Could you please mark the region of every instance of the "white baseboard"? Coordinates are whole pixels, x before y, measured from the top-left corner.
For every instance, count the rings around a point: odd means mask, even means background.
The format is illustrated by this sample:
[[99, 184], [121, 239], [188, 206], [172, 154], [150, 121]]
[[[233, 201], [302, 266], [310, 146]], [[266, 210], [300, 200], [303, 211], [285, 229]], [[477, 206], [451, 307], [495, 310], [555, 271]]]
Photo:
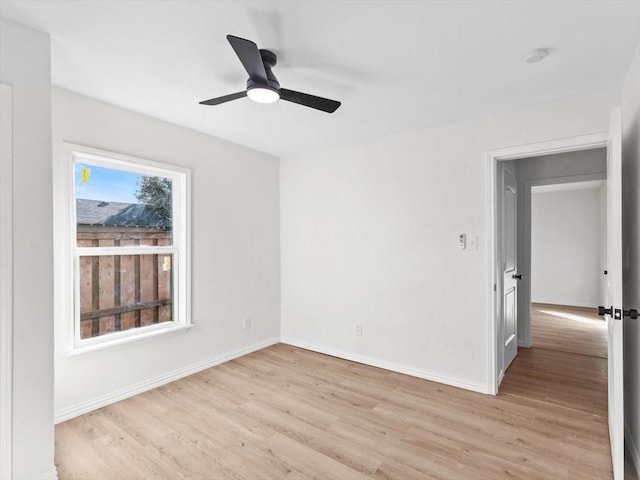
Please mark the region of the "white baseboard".
[[34, 477], [33, 478], [32, 480], [58, 480], [58, 476], [56, 467], [51, 467], [53, 468]]
[[489, 393], [487, 385], [467, 381], [467, 380], [444, 376], [392, 363], [305, 342], [290, 338], [272, 338], [249, 345], [211, 358], [145, 381], [133, 385], [55, 412], [54, 421], [57, 424], [119, 401], [144, 392], [233, 359], [281, 342], [291, 345], [344, 359], [448, 385], [485, 394]]
[[282, 337], [280, 342], [305, 349], [359, 363], [400, 373], [464, 389], [486, 394], [489, 393], [488, 385], [472, 382], [458, 378], [448, 377], [400, 365], [334, 349], [334, 348], [316, 345], [288, 337]]
[[625, 438], [626, 448], [631, 455], [632, 464], [634, 465], [637, 478], [640, 479], [640, 451], [630, 431], [628, 424], [625, 421]]
[[585, 308], [590, 309], [597, 310], [597, 306], [581, 302], [557, 303], [559, 302], [536, 301], [531, 300], [531, 304], [539, 304], [552, 306], [563, 307], [572, 307]]
[[214, 366], [275, 344], [279, 343], [280, 338], [270, 338], [208, 359], [170, 372], [166, 374], [150, 379], [73, 406], [55, 412], [54, 419], [54, 423], [59, 423], [127, 398], [136, 395]]

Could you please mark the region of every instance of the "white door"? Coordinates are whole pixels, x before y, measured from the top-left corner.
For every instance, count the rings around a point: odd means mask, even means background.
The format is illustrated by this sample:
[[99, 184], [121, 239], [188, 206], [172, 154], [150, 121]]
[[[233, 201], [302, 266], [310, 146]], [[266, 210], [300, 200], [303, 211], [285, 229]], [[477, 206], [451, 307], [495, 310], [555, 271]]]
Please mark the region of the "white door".
[[612, 110], [607, 148], [607, 279], [607, 296], [606, 308], [611, 310], [605, 316], [608, 328], [608, 418], [614, 476], [614, 480], [622, 480], [624, 476], [624, 411], [623, 388], [623, 355], [622, 274], [622, 221], [621, 122], [621, 112], [618, 106]]
[[503, 279], [502, 320], [503, 358], [503, 371], [505, 371], [514, 359], [517, 353], [517, 282], [518, 278], [517, 271], [517, 223], [516, 219], [517, 195], [517, 185], [515, 177], [507, 168], [502, 168], [502, 183], [502, 263]]

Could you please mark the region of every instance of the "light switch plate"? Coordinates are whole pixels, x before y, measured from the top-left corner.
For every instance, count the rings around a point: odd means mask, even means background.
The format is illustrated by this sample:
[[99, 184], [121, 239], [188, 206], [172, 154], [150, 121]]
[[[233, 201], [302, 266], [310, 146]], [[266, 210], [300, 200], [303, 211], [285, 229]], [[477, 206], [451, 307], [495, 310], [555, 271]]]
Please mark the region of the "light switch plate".
[[466, 233], [460, 233], [458, 237], [458, 247], [462, 250], [466, 249], [467, 243], [467, 237]]

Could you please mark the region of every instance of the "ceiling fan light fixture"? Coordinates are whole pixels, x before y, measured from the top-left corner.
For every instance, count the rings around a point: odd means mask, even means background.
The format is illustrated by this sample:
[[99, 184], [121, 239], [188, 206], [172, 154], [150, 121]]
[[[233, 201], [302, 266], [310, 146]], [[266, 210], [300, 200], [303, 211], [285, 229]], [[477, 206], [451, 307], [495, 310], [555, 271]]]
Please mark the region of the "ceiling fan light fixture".
[[255, 43], [249, 40], [227, 34], [227, 39], [249, 76], [245, 90], [199, 102], [199, 104], [212, 106], [219, 105], [248, 96], [253, 101], [260, 103], [274, 103], [280, 99], [284, 101], [294, 103], [328, 113], [333, 113], [340, 107], [341, 102], [296, 91], [280, 88], [280, 84], [272, 71], [277, 62], [277, 57], [275, 53], [269, 50], [259, 49]]
[[278, 91], [274, 89], [267, 87], [261, 86], [258, 86], [247, 89], [247, 96], [252, 100], [258, 103], [274, 103], [280, 99], [280, 95]]

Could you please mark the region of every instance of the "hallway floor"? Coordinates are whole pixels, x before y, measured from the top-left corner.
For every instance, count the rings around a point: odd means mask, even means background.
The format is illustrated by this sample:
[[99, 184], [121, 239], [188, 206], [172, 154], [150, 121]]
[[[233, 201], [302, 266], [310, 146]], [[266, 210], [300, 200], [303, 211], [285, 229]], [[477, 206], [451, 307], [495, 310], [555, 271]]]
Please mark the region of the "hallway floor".
[[[511, 396], [564, 408], [604, 426], [607, 424], [607, 336], [606, 323], [593, 309], [535, 303], [531, 305], [532, 349], [518, 349], [518, 355], [510, 367], [500, 387], [500, 395]], [[627, 460], [625, 480], [638, 480], [628, 454]], [[598, 432], [604, 451], [609, 449], [608, 431], [603, 428]]]
[[603, 358], [607, 358], [607, 333], [606, 322], [599, 316], [594, 308], [589, 308], [533, 303], [531, 307], [531, 322], [532, 346], [545, 349], [579, 354]]

